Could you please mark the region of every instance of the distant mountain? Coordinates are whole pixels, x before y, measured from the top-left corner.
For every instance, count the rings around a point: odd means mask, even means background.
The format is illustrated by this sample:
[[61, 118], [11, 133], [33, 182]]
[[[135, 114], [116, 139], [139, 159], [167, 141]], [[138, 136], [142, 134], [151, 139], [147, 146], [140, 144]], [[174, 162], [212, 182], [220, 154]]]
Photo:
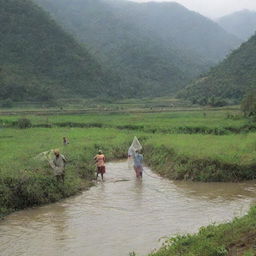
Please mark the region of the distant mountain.
[[112, 77], [104, 71], [101, 66], [88, 52], [85, 48], [80, 46], [74, 39], [60, 28], [44, 11], [29, 0], [0, 0], [0, 89], [0, 100], [13, 100], [22, 101], [26, 100], [35, 101], [48, 101], [57, 98], [71, 97], [73, 96], [94, 97], [103, 94], [106, 96], [111, 88]]
[[252, 89], [256, 89], [256, 34], [250, 40], [243, 44], [242, 44], [240, 48], [236, 50], [221, 63], [214, 68], [212, 70], [195, 81], [185, 89], [179, 93], [179, 96], [185, 98], [189, 99], [196, 103], [204, 104], [216, 104], [213, 102], [227, 100], [233, 102], [240, 102], [244, 95]]
[[193, 11], [189, 10], [183, 6], [175, 2], [163, 2], [158, 3], [154, 2], [142, 3], [140, 4], [126, 1], [119, 3], [116, 0], [115, 5], [117, 9], [119, 6], [119, 11], [127, 22], [147, 31], [149, 33], [156, 36], [165, 42], [165, 44], [173, 46], [180, 49], [189, 51], [202, 57], [206, 60], [217, 62], [223, 59], [233, 49], [237, 48], [242, 41], [233, 35], [228, 33], [216, 23], [209, 19]]
[[123, 1], [99, 0], [34, 0], [51, 13], [53, 18], [89, 48], [91, 52], [95, 55], [107, 66], [119, 73], [123, 80], [122, 88], [129, 88], [129, 94], [134, 96], [163, 95], [174, 92], [184, 87], [189, 81], [208, 69], [214, 63], [224, 58], [225, 55], [238, 46], [240, 42], [236, 37], [225, 32], [219, 25], [200, 15], [190, 11], [180, 5], [172, 3], [167, 4], [155, 3], [141, 4]]
[[236, 35], [236, 36], [244, 41], [248, 40], [256, 31], [256, 11], [245, 10], [241, 10], [243, 11], [236, 12], [226, 16], [219, 18], [217, 21], [225, 30], [232, 34]]

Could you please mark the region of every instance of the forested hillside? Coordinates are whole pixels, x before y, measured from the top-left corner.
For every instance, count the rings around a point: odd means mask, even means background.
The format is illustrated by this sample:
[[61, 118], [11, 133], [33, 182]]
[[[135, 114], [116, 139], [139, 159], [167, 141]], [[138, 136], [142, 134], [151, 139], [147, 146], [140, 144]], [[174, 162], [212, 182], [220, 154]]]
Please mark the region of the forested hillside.
[[256, 11], [244, 10], [242, 11], [236, 12], [226, 16], [222, 17], [216, 21], [227, 31], [235, 35], [245, 41], [249, 39], [256, 31]]
[[23, 100], [36, 101], [48, 101], [56, 98], [60, 98], [78, 95], [88, 97], [92, 97], [102, 94], [107, 95], [110, 87], [111, 78], [103, 71], [101, 67], [86, 50], [82, 47], [70, 36], [59, 27], [42, 9], [38, 7], [29, 0], [0, 0], [0, 89], [0, 99], [4, 100], [25, 101]]
[[172, 45], [180, 49], [189, 51], [202, 57], [206, 60], [214, 62], [217, 62], [223, 59], [230, 51], [230, 50], [238, 47], [241, 41], [233, 35], [228, 33], [216, 23], [209, 19], [193, 11], [191, 11], [179, 4], [174, 2], [152, 2], [137, 4], [139, 3], [114, 1], [114, 6], [119, 9], [119, 11], [127, 23], [131, 23], [140, 28], [145, 30], [161, 39], [166, 44]]
[[207, 71], [211, 65], [222, 58], [233, 48], [239, 44], [239, 40], [233, 36], [228, 34], [215, 23], [200, 15], [190, 11], [178, 4], [143, 4], [121, 1], [85, 0], [34, 0], [49, 11], [52, 15], [66, 30], [70, 32], [83, 43], [90, 47], [90, 51], [98, 57], [104, 64], [117, 72], [122, 78], [122, 88], [128, 88], [130, 97], [155, 95], [159, 96], [175, 92], [184, 87], [187, 83], [200, 74]]
[[234, 102], [240, 102], [243, 96], [252, 89], [256, 87], [256, 34], [250, 40], [243, 44], [240, 48], [236, 50], [219, 65], [212, 69], [211, 71], [195, 81], [178, 95], [182, 97], [187, 98], [192, 100], [196, 103], [204, 104], [215, 104], [214, 102], [221, 100], [230, 100]]
[[97, 55], [100, 60], [116, 72], [122, 77], [122, 88], [129, 88], [131, 97], [155, 95], [164, 95], [167, 93], [174, 92], [183, 87], [193, 78], [209, 68], [210, 63], [197, 55], [192, 53], [187, 53], [169, 45], [165, 44], [160, 40], [126, 20], [120, 11], [120, 6], [116, 7], [102, 0], [58, 0], [54, 1], [42, 0], [37, 0], [42, 6], [52, 14], [54, 18], [83, 43], [90, 46], [91, 52]]
[[[203, 72], [207, 72], [212, 64], [222, 58], [232, 48], [236, 46], [239, 42], [236, 38], [227, 34], [216, 24], [200, 15], [190, 11], [177, 4], [141, 4], [107, 0], [36, 0], [36, 4], [30, 0], [0, 0], [0, 87], [0, 101], [6, 100], [17, 101], [51, 101], [55, 99], [70, 97], [88, 97], [113, 98], [156, 96], [161, 96], [174, 93], [183, 88], [193, 79]], [[36, 5], [37, 2], [51, 14], [53, 19], [42, 9]]]

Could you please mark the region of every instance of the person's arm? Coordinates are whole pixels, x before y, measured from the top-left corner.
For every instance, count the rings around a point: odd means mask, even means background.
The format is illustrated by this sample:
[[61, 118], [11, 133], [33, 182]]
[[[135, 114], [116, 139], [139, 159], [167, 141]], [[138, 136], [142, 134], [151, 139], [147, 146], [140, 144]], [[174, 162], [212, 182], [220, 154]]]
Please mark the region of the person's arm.
[[49, 163], [50, 167], [53, 169], [55, 169], [56, 166], [55, 159], [54, 160], [50, 160]]

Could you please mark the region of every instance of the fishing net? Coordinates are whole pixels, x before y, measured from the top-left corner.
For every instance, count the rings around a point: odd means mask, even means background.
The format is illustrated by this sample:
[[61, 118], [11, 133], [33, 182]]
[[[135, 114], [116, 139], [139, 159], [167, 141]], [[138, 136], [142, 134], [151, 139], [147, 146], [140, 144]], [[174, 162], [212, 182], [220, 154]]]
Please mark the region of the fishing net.
[[50, 151], [46, 151], [39, 154], [34, 158], [41, 161], [46, 161], [51, 162], [53, 161], [55, 156], [53, 150], [48, 150]]
[[138, 151], [142, 149], [142, 147], [137, 137], [135, 136], [131, 145], [128, 151], [128, 155], [132, 155], [136, 152], [135, 151], [139, 150]]

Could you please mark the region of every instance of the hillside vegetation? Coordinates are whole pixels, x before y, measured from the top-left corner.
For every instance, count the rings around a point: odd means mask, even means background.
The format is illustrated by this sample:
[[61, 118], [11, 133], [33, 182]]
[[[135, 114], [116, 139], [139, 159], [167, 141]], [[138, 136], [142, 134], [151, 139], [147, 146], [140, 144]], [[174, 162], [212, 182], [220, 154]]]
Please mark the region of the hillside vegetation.
[[74, 39], [60, 28], [42, 9], [38, 7], [29, 0], [0, 0], [0, 86], [0, 100], [7, 100], [22, 101], [26, 100], [35, 101], [50, 101], [56, 98], [74, 96], [78, 95], [88, 97], [97, 96], [104, 92], [105, 96], [108, 93], [110, 81], [110, 75], [103, 71], [101, 66], [88, 52], [85, 48], [80, 46]]
[[104, 64], [117, 72], [122, 78], [122, 90], [119, 94], [134, 97], [148, 96], [152, 95], [157, 96], [173, 93], [182, 88], [190, 81], [201, 73], [206, 72], [213, 63], [223, 58], [229, 51], [237, 46], [240, 41], [234, 36], [228, 34], [215, 23], [200, 15], [190, 11], [178, 4], [141, 4], [123, 1], [83, 0], [58, 0], [54, 1], [48, 0], [36, 0], [41, 6], [51, 13], [52, 17], [81, 42], [89, 46], [92, 53], [96, 55]]
[[249, 91], [256, 88], [256, 35], [251, 38], [238, 49], [233, 52], [221, 63], [214, 68], [211, 69], [211, 71], [196, 80], [184, 90], [179, 94], [179, 96], [190, 99], [195, 103], [199, 103], [203, 105], [210, 104], [214, 105], [218, 101], [221, 99], [226, 99], [232, 102], [240, 102], [244, 95]]
[[159, 2], [161, 3], [151, 2], [138, 4], [138, 3], [123, 1], [123, 5], [115, 3], [115, 7], [119, 6], [119, 10], [126, 22], [131, 23], [140, 28], [145, 30], [161, 39], [167, 45], [171, 45], [188, 53], [200, 56], [205, 60], [215, 63], [221, 60], [233, 49], [237, 48], [241, 41], [235, 36], [228, 33], [216, 23], [198, 13], [189, 10], [183, 6], [175, 2]]

